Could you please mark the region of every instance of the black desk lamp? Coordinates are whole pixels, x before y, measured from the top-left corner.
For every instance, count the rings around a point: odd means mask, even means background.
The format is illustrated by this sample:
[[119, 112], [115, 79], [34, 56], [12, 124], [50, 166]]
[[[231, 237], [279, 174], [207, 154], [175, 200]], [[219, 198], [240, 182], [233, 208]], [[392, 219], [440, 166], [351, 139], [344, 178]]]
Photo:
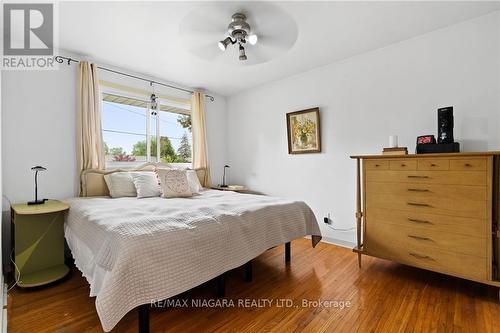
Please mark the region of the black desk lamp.
[[35, 171], [34, 181], [35, 183], [35, 199], [34, 201], [30, 201], [26, 204], [30, 205], [33, 205], [44, 204], [47, 199], [38, 200], [37, 187], [37, 180], [38, 172], [47, 170], [47, 169], [41, 166], [35, 166], [31, 168], [31, 170]]
[[230, 168], [230, 166], [229, 165], [225, 165], [224, 167], [223, 176], [223, 180], [222, 185], [219, 186], [222, 187], [228, 187], [228, 186], [225, 181], [226, 168]]

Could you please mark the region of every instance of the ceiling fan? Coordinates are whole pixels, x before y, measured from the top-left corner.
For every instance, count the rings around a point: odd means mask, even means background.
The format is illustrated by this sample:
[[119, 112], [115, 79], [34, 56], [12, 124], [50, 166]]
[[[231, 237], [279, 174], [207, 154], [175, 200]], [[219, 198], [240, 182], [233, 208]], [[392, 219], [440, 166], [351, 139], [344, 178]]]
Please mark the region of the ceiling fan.
[[239, 60], [244, 62], [247, 58], [244, 45], [248, 42], [250, 45], [254, 45], [257, 43], [258, 39], [257, 35], [251, 32], [251, 27], [246, 21], [246, 16], [241, 13], [236, 13], [232, 15], [232, 22], [228, 26], [228, 36], [223, 40], [218, 42], [219, 48], [224, 52], [229, 45], [238, 44], [239, 50]]
[[217, 2], [208, 2], [194, 7], [181, 21], [179, 25], [179, 35], [181, 42], [186, 50], [197, 57], [213, 63], [218, 62], [227, 65], [251, 65], [263, 63], [277, 58], [293, 47], [298, 35], [297, 25], [291, 16], [278, 5], [264, 1], [219, 1]]

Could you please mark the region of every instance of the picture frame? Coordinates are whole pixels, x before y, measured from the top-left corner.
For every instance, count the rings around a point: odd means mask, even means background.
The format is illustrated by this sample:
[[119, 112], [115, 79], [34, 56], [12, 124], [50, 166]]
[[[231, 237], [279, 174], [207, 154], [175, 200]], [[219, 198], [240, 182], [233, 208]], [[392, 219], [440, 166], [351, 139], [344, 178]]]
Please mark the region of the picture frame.
[[319, 108], [317, 107], [299, 111], [291, 112], [286, 114], [287, 126], [288, 152], [290, 154], [296, 154], [319, 153], [321, 152], [321, 128]]

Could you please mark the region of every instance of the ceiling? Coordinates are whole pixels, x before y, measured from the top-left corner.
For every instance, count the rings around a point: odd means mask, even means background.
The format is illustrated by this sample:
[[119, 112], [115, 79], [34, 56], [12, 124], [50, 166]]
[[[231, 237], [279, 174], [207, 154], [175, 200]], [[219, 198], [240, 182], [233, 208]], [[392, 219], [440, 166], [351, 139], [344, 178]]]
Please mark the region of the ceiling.
[[[317, 2], [304, 1], [300, 2], [267, 2], [264, 6], [259, 2], [60, 2], [59, 7], [60, 18], [59, 22], [60, 48], [108, 64], [153, 76], [188, 87], [201, 88], [226, 96], [272, 81], [378, 48], [500, 9], [500, 2], [465, 2], [461, 1], [427, 2]], [[195, 36], [196, 43], [203, 47], [216, 47], [217, 40], [209, 40], [220, 34], [220, 39], [224, 37], [231, 14], [238, 9], [244, 11], [259, 34], [271, 33], [258, 28], [277, 27], [281, 21], [272, 18], [288, 17], [297, 28], [296, 40], [285, 51], [275, 53], [272, 58], [260, 63], [236, 62], [222, 54], [200, 55], [189, 41], [184, 28], [187, 19], [194, 23], [197, 17], [207, 23], [206, 29], [211, 33]], [[271, 7], [280, 15], [267, 15]]]

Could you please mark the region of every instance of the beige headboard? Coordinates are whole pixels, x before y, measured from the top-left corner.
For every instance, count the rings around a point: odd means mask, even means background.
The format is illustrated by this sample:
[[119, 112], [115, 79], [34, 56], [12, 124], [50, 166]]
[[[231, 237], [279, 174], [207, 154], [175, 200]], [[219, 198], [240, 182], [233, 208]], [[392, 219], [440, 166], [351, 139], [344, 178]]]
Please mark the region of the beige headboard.
[[[104, 179], [104, 175], [105, 175], [117, 172], [146, 171], [154, 172], [155, 168], [176, 168], [164, 163], [147, 163], [142, 165], [137, 168], [131, 169], [118, 169], [106, 170], [90, 169], [82, 171], [81, 176], [81, 192], [80, 196], [84, 197], [103, 196], [109, 196], [109, 191]], [[206, 169], [195, 169], [195, 170], [201, 183], [206, 171]]]

